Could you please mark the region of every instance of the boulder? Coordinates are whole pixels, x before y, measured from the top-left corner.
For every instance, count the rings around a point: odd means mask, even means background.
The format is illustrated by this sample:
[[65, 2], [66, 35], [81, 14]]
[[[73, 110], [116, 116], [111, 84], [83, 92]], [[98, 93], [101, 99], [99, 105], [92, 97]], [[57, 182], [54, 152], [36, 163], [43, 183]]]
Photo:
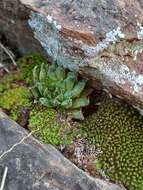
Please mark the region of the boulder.
[[[22, 42], [25, 49], [35, 48], [42, 46], [46, 53], [53, 59], [57, 59], [60, 64], [69, 69], [78, 71], [81, 74], [92, 81], [91, 84], [95, 87], [101, 87], [110, 93], [123, 99], [132, 104], [133, 106], [142, 111], [143, 107], [143, 25], [143, 4], [142, 0], [132, 0], [128, 1], [124, 0], [102, 0], [98, 1], [92, 0], [57, 0], [21, 0], [21, 2], [17, 2], [17, 10], [12, 13], [11, 4], [15, 7], [14, 3], [9, 0], [2, 0], [0, 10], [0, 24], [2, 28], [6, 28], [9, 34], [11, 30], [7, 23], [10, 22], [11, 15], [15, 15], [15, 23], [11, 20], [18, 36], [17, 39], [22, 39], [19, 44], [19, 46]], [[7, 5], [11, 11], [9, 16], [7, 13]], [[17, 28], [21, 28], [21, 21], [24, 23], [21, 30], [17, 30]], [[31, 32], [27, 29], [28, 25], [32, 30]], [[5, 16], [2, 15], [5, 9]], [[4, 22], [7, 18], [8, 22]], [[22, 31], [26, 31], [24, 35]], [[32, 37], [32, 32], [33, 30], [33, 38]], [[36, 38], [37, 42], [33, 39]], [[3, 26], [2, 21], [4, 21]]]
[[6, 166], [8, 168], [8, 172], [5, 183], [5, 189], [8, 190], [62, 190], [125, 190], [125, 189], [113, 184], [103, 180], [91, 177], [86, 173], [79, 169], [73, 164], [69, 161], [57, 150], [51, 145], [45, 145], [40, 143], [36, 139], [29, 135], [27, 131], [16, 123], [9, 119], [4, 113], [0, 111], [0, 165], [0, 182], [1, 180]]

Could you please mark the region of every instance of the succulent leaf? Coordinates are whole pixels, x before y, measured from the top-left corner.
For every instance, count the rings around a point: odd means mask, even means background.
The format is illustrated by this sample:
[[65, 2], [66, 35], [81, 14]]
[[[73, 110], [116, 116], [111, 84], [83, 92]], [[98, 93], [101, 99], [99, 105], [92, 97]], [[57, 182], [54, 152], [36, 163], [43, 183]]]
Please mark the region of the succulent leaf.
[[72, 99], [68, 99], [64, 101], [61, 103], [61, 106], [66, 109], [68, 109], [72, 107]]
[[84, 118], [83, 114], [81, 110], [72, 110], [69, 114], [70, 117], [76, 119], [80, 120], [84, 120]]
[[63, 96], [62, 92], [61, 94], [60, 94], [55, 98], [59, 101], [62, 102], [64, 97]]
[[50, 102], [47, 98], [40, 98], [39, 100], [41, 104], [45, 106], [46, 107], [50, 107], [48, 108], [53, 107]]
[[44, 91], [42, 83], [38, 82], [37, 81], [36, 85], [40, 93], [40, 95], [42, 95]]
[[49, 66], [48, 70], [48, 74], [54, 72], [56, 70], [57, 66], [56, 62], [55, 62]]
[[81, 82], [80, 80], [74, 88], [72, 92], [72, 97], [78, 97], [84, 89], [86, 84], [86, 81], [85, 80], [81, 80]]
[[44, 98], [52, 99], [50, 98], [52, 98], [50, 90], [47, 88], [43, 91], [45, 92], [43, 94]]
[[34, 88], [31, 88], [31, 91], [35, 99], [38, 99], [40, 96], [40, 94], [37, 88], [36, 87], [32, 87]]
[[77, 108], [84, 107], [88, 105], [89, 105], [89, 99], [85, 98], [80, 98], [76, 99], [73, 103], [72, 108]]
[[34, 83], [38, 82], [39, 80], [39, 70], [38, 66], [35, 66], [33, 70], [33, 79]]
[[65, 75], [66, 75], [64, 68], [63, 68], [59, 66], [58, 66], [55, 72], [57, 79], [61, 80], [60, 81], [65, 79]]
[[40, 82], [44, 82], [44, 81], [46, 78], [47, 74], [46, 67], [44, 63], [42, 63], [40, 71], [39, 78]]
[[64, 82], [65, 82], [66, 90], [67, 91], [71, 91], [73, 88], [75, 83], [74, 79], [76, 79], [72, 76], [68, 77]]
[[68, 72], [67, 77], [71, 77], [75, 78], [75, 81], [77, 81], [77, 73], [75, 72]]
[[64, 94], [64, 98], [74, 98], [79, 97], [85, 86], [86, 82], [84, 80], [80, 81], [79, 81], [77, 85], [76, 84], [72, 91], [67, 92]]

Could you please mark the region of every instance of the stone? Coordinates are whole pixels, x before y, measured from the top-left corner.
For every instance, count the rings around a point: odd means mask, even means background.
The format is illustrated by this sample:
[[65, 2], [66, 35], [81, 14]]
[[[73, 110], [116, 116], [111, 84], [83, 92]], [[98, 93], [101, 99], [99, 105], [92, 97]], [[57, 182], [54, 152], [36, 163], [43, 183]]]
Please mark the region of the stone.
[[[57, 59], [58, 63], [71, 70], [75, 70], [87, 78], [91, 80], [91, 84], [96, 88], [101, 87], [110, 93], [119, 97], [125, 100], [141, 111], [143, 110], [143, 41], [143, 5], [142, 0], [131, 1], [121, 0], [110, 0], [106, 1], [102, 0], [98, 1], [92, 0], [67, 0], [69, 1], [61, 0], [40, 0], [22, 0], [17, 2], [18, 11], [10, 12], [10, 17], [8, 14], [8, 5], [15, 4], [8, 0], [2, 0], [0, 8], [0, 24], [3, 28], [7, 27], [7, 31], [12, 31], [8, 23], [5, 27], [4, 23], [10, 22], [11, 14], [15, 19], [16, 24], [12, 24], [16, 29], [18, 36], [24, 35], [22, 30], [30, 31], [25, 33], [23, 40], [20, 41], [19, 45], [24, 47], [24, 49], [32, 49], [35, 43], [36, 44], [35, 49], [41, 45], [45, 51], [53, 60]], [[17, 30], [18, 27], [21, 28], [21, 20], [23, 24], [22, 29]], [[33, 38], [32, 35], [32, 31], [28, 29], [28, 25], [33, 31]], [[5, 10], [5, 16], [2, 15]], [[4, 22], [2, 26], [2, 21]], [[16, 39], [21, 39], [20, 37]]]
[[18, 1], [20, 0], [12, 0], [14, 1], [8, 0], [0, 0], [0, 40], [5, 43], [6, 42], [12, 49], [13, 50], [23, 55], [24, 54], [34, 53], [37, 52], [45, 54], [40, 44], [37, 40], [33, 38], [33, 35], [28, 26], [27, 20], [28, 20], [30, 12], [30, 9], [26, 8], [23, 4]]
[[4, 168], [8, 166], [8, 172], [5, 183], [5, 189], [8, 190], [62, 190], [125, 190], [124, 188], [100, 179], [95, 178], [91, 177], [86, 173], [79, 169], [73, 164], [69, 161], [57, 150], [50, 144], [46, 145], [42, 144], [37, 140], [31, 136], [24, 138], [29, 134], [26, 130], [13, 121], [8, 118], [1, 110], [0, 112], [0, 166], [0, 180], [2, 179]]

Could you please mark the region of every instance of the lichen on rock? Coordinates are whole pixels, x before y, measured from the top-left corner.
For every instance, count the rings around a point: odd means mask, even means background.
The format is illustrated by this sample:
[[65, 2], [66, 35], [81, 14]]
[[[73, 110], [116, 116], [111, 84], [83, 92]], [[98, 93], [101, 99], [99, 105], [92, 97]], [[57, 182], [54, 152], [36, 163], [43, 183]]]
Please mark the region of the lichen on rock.
[[82, 124], [82, 128], [88, 140], [99, 148], [100, 148], [102, 153], [98, 157], [99, 161], [101, 164], [102, 168], [107, 176], [112, 180], [122, 184], [129, 188], [131, 190], [142, 190], [143, 184], [143, 169], [142, 171], [143, 165], [143, 118], [136, 113], [133, 109], [129, 108], [114, 100], [109, 98], [103, 98], [100, 105], [95, 113], [87, 118]]

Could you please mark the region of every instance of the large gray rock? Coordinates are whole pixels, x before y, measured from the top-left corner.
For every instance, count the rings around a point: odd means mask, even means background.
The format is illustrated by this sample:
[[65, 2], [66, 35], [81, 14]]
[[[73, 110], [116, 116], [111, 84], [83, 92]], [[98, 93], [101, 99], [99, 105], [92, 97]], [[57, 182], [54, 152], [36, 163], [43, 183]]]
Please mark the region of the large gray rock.
[[[18, 42], [21, 50], [31, 49], [39, 51], [40, 44], [50, 57], [57, 59], [60, 64], [72, 70], [76, 70], [93, 81], [92, 85], [102, 84], [102, 87], [114, 94], [126, 100], [139, 109], [143, 110], [143, 4], [142, 0], [131, 1], [121, 0], [73, 0], [20, 0], [22, 1], [1, 0], [0, 5], [0, 26], [7, 36]], [[33, 29], [34, 36], [32, 39], [32, 31], [28, 30], [28, 25]], [[39, 45], [34, 39], [35, 38], [39, 41]]]
[[[8, 174], [6, 179], [5, 188], [7, 190], [123, 190], [123, 189], [113, 184], [97, 179], [91, 177], [78, 168], [65, 158], [51, 145], [44, 145], [39, 142], [31, 136], [16, 146], [10, 151], [8, 151], [13, 145], [20, 142], [24, 137], [28, 135], [27, 131], [14, 122], [10, 120], [7, 116], [0, 111], [0, 179], [2, 179], [3, 172], [5, 167], [8, 166]], [[3, 154], [3, 153], [7, 151], [7, 153]]]

